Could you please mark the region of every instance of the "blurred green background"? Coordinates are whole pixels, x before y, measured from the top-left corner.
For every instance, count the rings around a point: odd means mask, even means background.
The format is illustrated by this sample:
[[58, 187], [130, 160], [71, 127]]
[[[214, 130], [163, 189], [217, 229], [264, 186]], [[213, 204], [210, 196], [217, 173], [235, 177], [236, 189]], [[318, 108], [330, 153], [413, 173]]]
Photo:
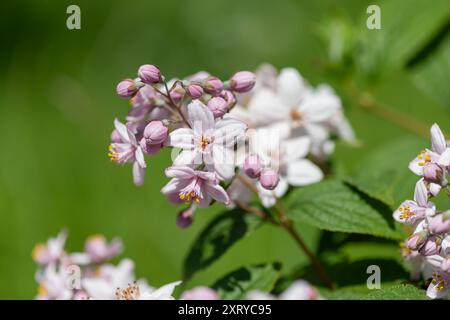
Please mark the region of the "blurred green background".
[[[129, 106], [115, 95], [115, 85], [122, 79], [134, 75], [140, 64], [149, 63], [157, 64], [167, 77], [184, 76], [204, 69], [224, 79], [240, 69], [254, 70], [260, 63], [269, 62], [278, 67], [295, 66], [313, 84], [328, 82], [342, 95], [348, 115], [361, 143], [360, 149], [339, 145], [334, 160], [335, 169], [344, 172], [354, 166], [363, 166], [363, 157], [372, 149], [398, 138], [407, 137], [428, 144], [426, 139], [358, 107], [344, 90], [349, 79], [360, 87], [369, 88], [377, 100], [429, 126], [436, 120], [446, 132], [450, 132], [448, 86], [449, 66], [448, 6], [445, 2], [403, 1], [404, 10], [395, 10], [395, 15], [384, 14], [382, 4], [382, 30], [366, 30], [367, 6], [375, 1], [268, 1], [264, 0], [238, 1], [13, 1], [1, 3], [0, 31], [2, 38], [0, 57], [0, 132], [2, 139], [0, 170], [0, 298], [34, 298], [37, 286], [34, 279], [36, 267], [30, 256], [34, 244], [55, 235], [65, 226], [69, 231], [68, 249], [81, 250], [85, 239], [89, 234], [102, 233], [108, 237], [121, 236], [125, 245], [125, 256], [135, 260], [137, 274], [156, 286], [179, 279], [182, 273], [182, 262], [191, 244], [204, 225], [224, 207], [218, 206], [199, 212], [192, 227], [186, 230], [177, 229], [174, 220], [179, 209], [169, 204], [159, 190], [167, 181], [162, 171], [169, 163], [168, 152], [150, 159], [145, 187], [138, 188], [133, 185], [130, 166], [118, 167], [109, 162], [106, 154], [114, 117], [124, 117]], [[235, 246], [210, 268], [199, 273], [188, 285], [210, 284], [218, 277], [244, 264], [279, 260], [285, 270], [306, 262], [304, 256], [286, 234], [269, 226], [261, 229]], [[81, 7], [81, 30], [67, 30], [66, 25], [66, 7], [75, 3]], [[311, 247], [316, 248], [319, 231], [300, 224], [299, 229]], [[384, 26], [402, 30], [402, 21], [417, 25], [419, 29], [408, 35], [392, 35]], [[364, 41], [355, 45], [355, 34], [379, 34], [361, 51]], [[404, 193], [410, 194], [414, 184], [405, 184]], [[418, 12], [409, 19], [408, 12]], [[398, 40], [407, 41], [406, 45], [398, 44]], [[371, 44], [381, 50], [370, 50]], [[379, 66], [389, 60], [385, 69]], [[424, 10], [424, 5], [437, 11]], [[410, 150], [412, 157], [419, 150]], [[407, 173], [406, 163], [400, 164]]]

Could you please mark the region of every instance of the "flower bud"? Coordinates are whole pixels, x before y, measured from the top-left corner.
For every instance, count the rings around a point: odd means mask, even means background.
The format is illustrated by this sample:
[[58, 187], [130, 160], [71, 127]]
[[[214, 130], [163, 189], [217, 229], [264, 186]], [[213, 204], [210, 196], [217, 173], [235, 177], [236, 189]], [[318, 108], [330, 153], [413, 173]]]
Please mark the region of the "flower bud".
[[183, 98], [185, 94], [185, 91], [180, 84], [177, 83], [174, 88], [170, 91], [170, 96], [172, 100], [176, 103], [180, 102]]
[[138, 75], [142, 82], [149, 84], [157, 83], [159, 82], [161, 78], [161, 74], [159, 68], [153, 65], [147, 64], [141, 66], [138, 71]]
[[406, 242], [406, 245], [409, 249], [414, 250], [418, 250], [424, 244], [427, 239], [427, 233], [425, 232], [417, 232], [410, 236]]
[[254, 87], [256, 80], [256, 76], [252, 72], [246, 71], [241, 71], [236, 73], [231, 77], [230, 82], [230, 86], [232, 90], [236, 92], [243, 93], [249, 91]]
[[450, 273], [450, 258], [446, 258], [448, 259], [444, 259], [441, 264], [441, 269], [445, 272]]
[[118, 83], [116, 90], [116, 91], [119, 96], [125, 98], [129, 98], [133, 96], [138, 90], [138, 89], [133, 79], [126, 79]]
[[255, 154], [251, 155], [249, 155], [245, 160], [244, 162], [243, 169], [246, 175], [250, 178], [255, 179], [260, 177], [262, 168], [262, 164], [261, 160], [259, 156]]
[[139, 143], [141, 148], [144, 153], [150, 155], [154, 155], [158, 153], [161, 149], [162, 148], [162, 144], [149, 144], [145, 138], [142, 138]]
[[439, 213], [434, 216], [429, 218], [429, 229], [431, 233], [435, 234], [439, 234], [448, 233], [450, 230], [450, 213], [448, 210], [447, 212]]
[[429, 237], [421, 247], [419, 250], [419, 252], [421, 255], [428, 256], [439, 254], [440, 249], [440, 245], [437, 240], [436, 237]]
[[192, 84], [188, 86], [186, 91], [192, 99], [199, 99], [203, 94], [203, 89], [200, 85], [196, 84]]
[[192, 208], [188, 208], [190, 209], [182, 211], [178, 214], [176, 221], [177, 226], [182, 229], [184, 229], [188, 227], [192, 224], [193, 220], [192, 218], [193, 212]]
[[230, 108], [236, 103], [236, 99], [234, 95], [231, 91], [227, 90], [223, 90], [220, 95], [227, 103], [227, 107]]
[[204, 86], [205, 91], [214, 96], [216, 96], [220, 94], [223, 89], [223, 84], [221, 80], [216, 77], [212, 76], [211, 76], [205, 79]]
[[161, 144], [167, 139], [168, 135], [168, 128], [164, 125], [162, 121], [158, 120], [153, 120], [155, 121], [152, 121], [145, 127], [143, 135], [147, 143], [152, 145]]
[[213, 97], [215, 98], [210, 99], [207, 105], [208, 109], [212, 112], [215, 118], [218, 118], [223, 116], [228, 110], [228, 106], [226, 101], [222, 98], [218, 97]]
[[423, 173], [425, 180], [439, 184], [441, 183], [444, 173], [443, 168], [440, 166], [434, 163], [427, 163], [423, 168]]
[[259, 180], [263, 188], [264, 188], [268, 190], [274, 190], [277, 186], [279, 182], [280, 179], [278, 173], [272, 169], [267, 169], [262, 172], [260, 176]]

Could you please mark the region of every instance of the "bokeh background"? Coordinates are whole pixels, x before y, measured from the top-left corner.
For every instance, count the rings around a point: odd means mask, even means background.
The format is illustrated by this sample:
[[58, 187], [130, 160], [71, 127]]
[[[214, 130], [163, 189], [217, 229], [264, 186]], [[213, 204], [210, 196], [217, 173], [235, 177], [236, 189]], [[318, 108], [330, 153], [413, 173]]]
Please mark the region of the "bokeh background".
[[[72, 250], [81, 250], [87, 235], [102, 233], [108, 237], [121, 236], [125, 245], [124, 256], [135, 260], [137, 274], [156, 286], [181, 278], [184, 256], [202, 227], [224, 208], [219, 206], [199, 212], [192, 227], [186, 230], [177, 229], [174, 220], [179, 209], [169, 204], [158, 191], [167, 181], [162, 171], [170, 161], [168, 152], [150, 159], [145, 186], [138, 188], [133, 185], [130, 166], [120, 167], [108, 162], [107, 147], [114, 117], [124, 117], [129, 105], [115, 95], [115, 85], [122, 79], [134, 75], [140, 64], [149, 63], [158, 65], [167, 77], [182, 76], [204, 69], [224, 79], [239, 70], [254, 70], [260, 63], [269, 62], [279, 67], [295, 66], [314, 85], [323, 82], [330, 83], [343, 98], [347, 114], [358, 136], [359, 148], [339, 144], [332, 163], [338, 173], [364, 165], [364, 156], [372, 150], [398, 138], [413, 139], [425, 147], [428, 143], [425, 137], [361, 108], [345, 89], [348, 80], [370, 91], [379, 102], [408, 117], [404, 122], [415, 119], [426, 127], [437, 121], [447, 133], [450, 128], [448, 5], [445, 1], [394, 1], [397, 9], [384, 8], [384, 3], [376, 1], [297, 1], [293, 0], [207, 1], [200, 0], [180, 1], [134, 1], [10, 1], [1, 3], [0, 98], [0, 259], [0, 298], [30, 299], [35, 296], [37, 286], [34, 279], [36, 267], [31, 258], [31, 250], [35, 244], [55, 235], [64, 227], [70, 232], [67, 247]], [[284, 270], [306, 263], [306, 259], [283, 231], [267, 226], [241, 241], [210, 268], [197, 274], [188, 285], [211, 284], [217, 277], [245, 264], [277, 260], [282, 262]], [[382, 30], [366, 30], [367, 5], [379, 2], [382, 12]], [[66, 25], [66, 9], [72, 3], [81, 7], [81, 30], [67, 30]], [[300, 224], [299, 229], [311, 247], [316, 248], [319, 231]], [[413, 190], [413, 183], [402, 185], [407, 195]], [[395, 162], [398, 155], [394, 149], [390, 161]], [[407, 172], [406, 163], [399, 164]]]

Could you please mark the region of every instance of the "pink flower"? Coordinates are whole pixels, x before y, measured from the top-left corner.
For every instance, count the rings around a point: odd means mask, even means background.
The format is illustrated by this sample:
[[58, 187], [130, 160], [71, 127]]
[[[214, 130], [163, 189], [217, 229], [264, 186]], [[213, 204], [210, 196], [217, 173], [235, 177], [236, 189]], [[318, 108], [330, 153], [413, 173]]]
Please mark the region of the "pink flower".
[[446, 297], [450, 291], [450, 274], [441, 270], [437, 270], [433, 275], [432, 280], [427, 290], [427, 296], [432, 299], [438, 299]]
[[67, 232], [63, 230], [59, 233], [57, 237], [48, 239], [46, 244], [37, 244], [34, 248], [32, 252], [32, 256], [34, 260], [38, 263], [42, 265], [50, 264], [51, 263], [55, 263], [62, 260], [62, 259], [66, 254], [64, 250], [65, 242], [67, 238]]
[[119, 254], [122, 250], [122, 243], [120, 239], [116, 238], [112, 240], [110, 244], [107, 243], [106, 238], [102, 235], [93, 235], [88, 238], [85, 245], [85, 252], [90, 260], [96, 263], [100, 263], [110, 259]]
[[218, 182], [214, 173], [201, 171], [197, 171], [189, 167], [186, 166], [182, 167], [169, 167], [165, 172], [167, 177], [173, 178], [167, 185], [162, 188], [161, 192], [167, 196], [173, 203], [194, 203], [201, 207], [207, 207], [213, 199], [219, 202], [227, 204], [230, 202], [229, 196], [223, 188]]
[[448, 233], [450, 230], [450, 212], [448, 209], [448, 211], [441, 213], [436, 214], [435, 216], [431, 217], [428, 219], [429, 227], [430, 232], [434, 234], [441, 234]]
[[260, 176], [259, 181], [260, 182], [262, 187], [268, 190], [274, 190], [277, 186], [280, 180], [280, 177], [276, 171], [272, 169], [267, 169], [262, 172]]
[[222, 92], [223, 88], [223, 84], [221, 80], [216, 77], [212, 76], [210, 76], [206, 78], [204, 82], [204, 87], [205, 91], [209, 93], [214, 96], [216, 96], [220, 94]]
[[129, 163], [133, 163], [133, 173], [134, 183], [137, 185], [142, 185], [144, 181], [144, 177], [146, 165], [143, 152], [141, 147], [137, 143], [135, 135], [123, 124], [116, 119], [114, 123], [117, 131], [121, 138], [121, 142], [115, 142], [110, 144], [109, 149], [110, 152], [108, 154], [111, 160], [119, 164]]
[[394, 219], [399, 222], [411, 225], [414, 225], [428, 216], [433, 216], [435, 213], [435, 205], [431, 202], [428, 201], [428, 192], [426, 187], [423, 181], [419, 180], [416, 184], [414, 195], [414, 201], [408, 200], [404, 201], [400, 206], [393, 214]]
[[203, 94], [203, 89], [200, 85], [196, 84], [192, 84], [188, 86], [186, 90], [189, 95], [192, 99], [199, 99]]
[[182, 300], [218, 300], [220, 299], [218, 295], [213, 289], [207, 287], [201, 286], [199, 286], [184, 292], [183, 293], [180, 298]]
[[184, 210], [179, 213], [176, 219], [176, 223], [179, 228], [184, 229], [190, 226], [193, 222], [193, 217], [196, 207], [196, 205], [192, 205], [186, 210]]
[[153, 120], [145, 127], [142, 140], [140, 141], [140, 145], [144, 152], [148, 154], [156, 154], [162, 147], [168, 136], [168, 128], [164, 125], [162, 121], [158, 120]]
[[255, 179], [260, 177], [262, 169], [262, 162], [259, 156], [255, 154], [253, 154], [246, 157], [246, 158], [243, 165], [243, 169], [245, 174], [252, 179]]
[[138, 75], [142, 82], [149, 84], [151, 84], [159, 82], [161, 78], [161, 73], [158, 67], [157, 67], [153, 65], [147, 64], [141, 66], [138, 71]]
[[116, 88], [116, 91], [119, 96], [125, 98], [129, 98], [133, 96], [138, 90], [138, 88], [135, 83], [136, 82], [132, 79], [125, 79], [118, 84]]
[[215, 97], [210, 100], [209, 100], [207, 105], [208, 109], [212, 112], [215, 118], [219, 118], [221, 117], [227, 112], [228, 108], [228, 104], [223, 98], [219, 97]]
[[181, 128], [173, 131], [170, 135], [169, 145], [183, 149], [174, 162], [175, 165], [196, 165], [205, 164], [208, 171], [217, 173], [220, 179], [230, 179], [234, 174], [235, 163], [233, 146], [245, 137], [246, 125], [239, 120], [228, 117], [219, 120], [215, 122], [213, 114], [205, 105], [198, 100], [194, 100], [187, 107], [189, 121], [192, 128]]

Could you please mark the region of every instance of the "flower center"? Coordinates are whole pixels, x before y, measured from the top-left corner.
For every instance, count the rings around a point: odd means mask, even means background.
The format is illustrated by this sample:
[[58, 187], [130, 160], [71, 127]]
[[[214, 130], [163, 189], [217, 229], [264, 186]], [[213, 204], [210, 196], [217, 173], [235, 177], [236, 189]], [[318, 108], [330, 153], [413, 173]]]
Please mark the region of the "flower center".
[[434, 272], [433, 277], [432, 284], [436, 286], [436, 290], [440, 291], [444, 289], [445, 285], [445, 283], [442, 275], [435, 273]]
[[293, 122], [300, 122], [302, 120], [302, 116], [300, 112], [296, 109], [291, 109], [290, 114], [290, 116]]
[[199, 142], [199, 146], [202, 151], [204, 151], [209, 144], [211, 143], [211, 139], [209, 138], [207, 138], [203, 136], [202, 137]]
[[139, 299], [140, 295], [140, 290], [138, 285], [135, 281], [133, 284], [129, 284], [126, 288], [120, 289], [122, 288], [117, 288], [115, 294], [115, 299], [118, 300], [135, 300]]
[[429, 154], [427, 154], [426, 150], [422, 150], [420, 154], [417, 157], [422, 160], [419, 162], [418, 163], [419, 166], [424, 166], [426, 163], [431, 162], [431, 158]]
[[406, 220], [413, 216], [414, 214], [415, 213], [411, 212], [409, 204], [399, 208], [399, 210], [401, 213], [400, 217], [398, 217], [402, 220]]
[[185, 201], [186, 205], [192, 202], [201, 203], [199, 202], [203, 199], [203, 195], [201, 193], [201, 180], [197, 178], [197, 179], [193, 180], [189, 185], [180, 191], [179, 196], [180, 199]]

